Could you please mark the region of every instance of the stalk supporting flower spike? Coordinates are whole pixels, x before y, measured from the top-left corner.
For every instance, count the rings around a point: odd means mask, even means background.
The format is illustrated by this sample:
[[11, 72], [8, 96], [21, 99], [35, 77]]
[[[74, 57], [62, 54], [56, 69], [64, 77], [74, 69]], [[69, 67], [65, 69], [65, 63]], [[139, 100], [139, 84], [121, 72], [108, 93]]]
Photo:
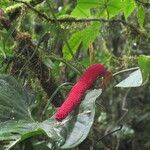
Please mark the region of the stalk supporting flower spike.
[[78, 81], [72, 88], [68, 96], [62, 105], [58, 110], [55, 115], [55, 119], [58, 121], [61, 121], [67, 117], [70, 112], [71, 112], [80, 104], [82, 97], [88, 89], [92, 86], [93, 82], [97, 79], [97, 77], [105, 75], [107, 73], [107, 69], [101, 64], [95, 64], [91, 66], [83, 73], [83, 74]]

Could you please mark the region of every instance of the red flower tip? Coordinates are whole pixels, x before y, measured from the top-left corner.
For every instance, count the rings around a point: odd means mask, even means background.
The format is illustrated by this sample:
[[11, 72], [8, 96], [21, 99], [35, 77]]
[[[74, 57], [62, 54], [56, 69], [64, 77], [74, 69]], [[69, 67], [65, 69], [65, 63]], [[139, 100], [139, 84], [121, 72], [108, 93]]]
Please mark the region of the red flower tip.
[[91, 87], [93, 83], [97, 78], [97, 77], [101, 76], [105, 74], [107, 70], [102, 64], [95, 64], [91, 66], [83, 73], [83, 74], [80, 78], [78, 82], [73, 86], [68, 96], [62, 105], [58, 110], [55, 115], [55, 119], [59, 121], [61, 121], [67, 117], [70, 112], [71, 112], [80, 104], [81, 100], [82, 97], [87, 90]]

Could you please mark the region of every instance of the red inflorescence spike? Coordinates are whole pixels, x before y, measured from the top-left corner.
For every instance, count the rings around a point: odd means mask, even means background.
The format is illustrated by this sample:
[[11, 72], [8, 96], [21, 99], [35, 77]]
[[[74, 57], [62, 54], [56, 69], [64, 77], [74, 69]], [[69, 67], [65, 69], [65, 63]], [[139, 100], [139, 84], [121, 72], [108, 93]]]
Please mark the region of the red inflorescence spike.
[[80, 104], [82, 96], [84, 95], [87, 90], [91, 87], [93, 83], [97, 78], [97, 77], [101, 76], [105, 74], [107, 70], [106, 69], [102, 64], [95, 64], [91, 66], [83, 73], [83, 74], [78, 81], [72, 88], [68, 96], [62, 105], [58, 110], [55, 115], [56, 120], [61, 121], [67, 117], [70, 112], [71, 112]]

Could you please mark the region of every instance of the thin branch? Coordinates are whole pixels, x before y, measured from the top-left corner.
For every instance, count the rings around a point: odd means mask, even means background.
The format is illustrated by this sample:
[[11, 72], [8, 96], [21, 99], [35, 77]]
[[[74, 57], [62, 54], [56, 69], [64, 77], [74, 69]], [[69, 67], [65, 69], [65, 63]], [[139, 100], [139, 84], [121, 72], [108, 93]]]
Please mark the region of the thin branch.
[[115, 19], [111, 20], [111, 19], [109, 20], [101, 18], [76, 18], [72, 17], [64, 18], [57, 18], [53, 16], [55, 18], [50, 18], [46, 15], [40, 12], [36, 9], [26, 2], [22, 1], [14, 0], [12, 0], [19, 3], [23, 3], [25, 5], [34, 12], [40, 17], [48, 21], [48, 22], [55, 23], [78, 23], [93, 22], [106, 22], [104, 23], [115, 22], [121, 23], [126, 26], [127, 26], [131, 29], [137, 33], [142, 35], [146, 37], [146, 35], [133, 25], [129, 23], [128, 23], [125, 21], [120, 19], [114, 20]]
[[[57, 18], [49, 2], [49, 1], [46, 0], [47, 5], [48, 4], [50, 11], [51, 12], [54, 19], [56, 23], [60, 30], [61, 28], [62, 30], [61, 26], [57, 20]], [[64, 38], [64, 41], [67, 46], [70, 53], [73, 59], [75, 60], [73, 52], [66, 38]]]
[[[21, 7], [25, 4], [16, 5], [18, 4], [14, 5], [12, 6], [14, 7], [8, 6], [6, 12], [9, 17], [10, 20], [12, 21], [17, 19], [22, 13], [21, 12], [23, 7]], [[34, 7], [39, 4], [45, 1], [46, 0], [31, 0], [27, 2], [29, 3], [32, 7]]]
[[123, 126], [124, 125], [119, 125], [121, 126], [117, 129], [103, 136], [99, 139], [98, 138], [97, 143], [102, 140], [106, 137], [112, 134], [121, 130]]
[[56, 89], [48, 100], [46, 104], [46, 105], [43, 110], [41, 118], [42, 117], [46, 114], [46, 110], [47, 111], [49, 106], [53, 99], [56, 95], [58, 92], [59, 90], [60, 92], [60, 89], [64, 86], [72, 85], [72, 83], [68, 82], [66, 82], [62, 84]]
[[125, 94], [124, 98], [123, 96], [122, 105], [122, 109], [124, 112], [124, 113], [121, 117], [116, 123], [117, 124], [121, 124], [124, 120], [124, 119], [127, 115], [129, 111], [126, 105], [127, 105], [127, 97], [129, 94], [131, 90], [131, 88], [129, 88]]
[[115, 76], [122, 73], [131, 71], [139, 69], [139, 67], [135, 67], [131, 68], [119, 71], [113, 74], [113, 76]]

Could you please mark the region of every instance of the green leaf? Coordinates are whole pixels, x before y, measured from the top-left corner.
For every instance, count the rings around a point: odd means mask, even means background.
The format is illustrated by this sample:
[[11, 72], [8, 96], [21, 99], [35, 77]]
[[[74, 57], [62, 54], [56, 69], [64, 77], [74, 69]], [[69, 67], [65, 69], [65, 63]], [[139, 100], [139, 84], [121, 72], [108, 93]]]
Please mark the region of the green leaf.
[[139, 66], [141, 69], [142, 70], [146, 73], [150, 73], [150, 56], [149, 56], [142, 55], [138, 57], [138, 62]]
[[116, 87], [121, 87], [125, 88], [132, 87], [137, 87], [141, 86], [143, 81], [142, 77], [142, 73], [141, 73], [140, 69], [139, 69], [135, 71], [130, 74], [129, 77], [128, 77], [115, 86]]
[[[27, 138], [33, 136], [33, 134], [35, 135], [37, 127], [38, 127], [38, 123], [31, 121], [20, 120], [18, 121], [9, 121], [0, 123], [0, 141], [11, 140], [9, 141], [19, 140], [17, 139], [21, 140], [22, 138], [22, 140]], [[40, 134], [40, 131], [39, 132]]]
[[107, 5], [106, 3], [107, 6], [106, 11], [107, 9], [109, 18], [111, 18], [117, 15], [118, 15], [121, 10], [121, 6], [122, 0], [108, 0]]
[[7, 0], [2, 0], [4, 1], [0, 1], [0, 5], [2, 9], [3, 9], [9, 6], [10, 4], [11, 3]]
[[43, 57], [42, 59], [43, 63], [49, 68], [52, 69], [56, 66], [55, 65], [51, 60], [51, 59], [47, 57]]
[[75, 17], [89, 17], [91, 14], [90, 10], [93, 8], [95, 8], [99, 6], [100, 0], [78, 0], [77, 2], [77, 6], [75, 8], [72, 12], [71, 15]]
[[[90, 25], [86, 28], [73, 34], [69, 40], [68, 39], [68, 43], [74, 55], [75, 54], [76, 54], [78, 48], [81, 43], [83, 44], [83, 48], [86, 49], [88, 48], [91, 43], [95, 40], [99, 33], [100, 23], [96, 22], [98, 23], [94, 23]], [[63, 48], [63, 55], [65, 59], [70, 60], [72, 59], [72, 55], [70, 54], [68, 46], [65, 44]]]
[[77, 5], [73, 11], [72, 10], [71, 16], [76, 17], [81, 17], [81, 18], [85, 17], [89, 17], [91, 13], [90, 14], [90, 9], [83, 9], [78, 6]]
[[[122, 2], [123, 4], [122, 0], [106, 0], [108, 1], [102, 0], [104, 1], [98, 0], [78, 0], [77, 2], [77, 6], [75, 8], [72, 12], [71, 15], [75, 17], [81, 17], [79, 18], [87, 17], [91, 16], [91, 9], [94, 8], [99, 8], [99, 17], [106, 18], [111, 18], [117, 15], [121, 12], [122, 6]], [[127, 8], [128, 7], [127, 3], [125, 3], [126, 5], [125, 9], [126, 15], [129, 15], [129, 12], [130, 14], [133, 8], [133, 5], [131, 5], [131, 7], [128, 11]], [[130, 0], [126, 0], [128, 1]], [[133, 4], [132, 2], [131, 4]]]
[[144, 21], [145, 17], [145, 11], [144, 7], [140, 5], [139, 7], [138, 5], [138, 9], [137, 16], [138, 22], [141, 28], [143, 28]]
[[[82, 39], [82, 32], [77, 32], [75, 33], [74, 33], [68, 41], [68, 43], [73, 53], [74, 54], [75, 54], [78, 48], [81, 43]], [[72, 58], [72, 56], [69, 50], [69, 48], [67, 44], [65, 44], [63, 48], [63, 57], [68, 60], [71, 60]]]
[[7, 75], [0, 75], [0, 121], [15, 120], [21, 119], [28, 120], [32, 120], [30, 109], [30, 106], [33, 100], [32, 96], [28, 94], [26, 90], [22, 88], [21, 87], [14, 78]]
[[33, 120], [30, 114], [31, 95], [30, 95], [18, 84], [14, 78], [6, 75], [0, 75], [0, 102], [1, 110], [0, 108], [1, 113], [0, 120], [0, 141], [6, 144], [2, 146], [7, 150], [8, 150], [15, 146], [18, 143], [26, 139], [39, 135], [47, 135], [50, 141], [49, 146], [51, 143], [54, 147], [65, 148], [71, 148], [76, 146], [84, 140], [87, 136], [89, 132], [94, 120], [95, 110], [95, 101], [97, 97], [101, 94], [102, 90], [93, 90], [87, 93], [84, 99], [81, 103], [79, 107], [67, 118], [60, 123], [59, 123], [52, 117], [42, 122], [41, 123]]
[[100, 0], [78, 0], [77, 3], [81, 8], [85, 9], [89, 9], [98, 7], [100, 3]]
[[124, 13], [125, 18], [127, 19], [131, 14], [134, 10], [136, 5], [134, 0], [123, 0], [122, 3], [122, 9]]
[[60, 145], [63, 138], [58, 133], [57, 129], [54, 124], [55, 124], [55, 120], [54, 119], [50, 119], [41, 123], [32, 121], [28, 122], [23, 120], [15, 121], [10, 121], [2, 123], [0, 123], [0, 141], [9, 141], [9, 143], [8, 145], [4, 145], [5, 149], [8, 150], [13, 147], [18, 143], [31, 137], [39, 135], [47, 135], [50, 139], [52, 143], [57, 143], [57, 145]]
[[121, 10], [121, 6], [122, 2], [121, 0], [109, 0], [107, 1], [102, 1], [100, 4], [100, 8], [99, 17], [105, 18], [109, 18], [109, 19], [119, 14]]
[[60, 131], [60, 134], [65, 138], [64, 140], [65, 142], [60, 147], [63, 149], [71, 148], [75, 147], [81, 143], [88, 135], [91, 127], [93, 123], [95, 114], [95, 102], [98, 97], [99, 97], [102, 92], [102, 90], [100, 89], [98, 90], [93, 90], [87, 93], [85, 97], [80, 105], [78, 109], [62, 122], [62, 127]]
[[82, 41], [84, 50], [85, 48], [86, 50], [93, 41], [94, 43], [94, 41], [98, 35], [99, 34], [99, 30], [101, 25], [100, 23], [94, 23], [92, 24], [85, 29], [83, 30], [83, 34]]

